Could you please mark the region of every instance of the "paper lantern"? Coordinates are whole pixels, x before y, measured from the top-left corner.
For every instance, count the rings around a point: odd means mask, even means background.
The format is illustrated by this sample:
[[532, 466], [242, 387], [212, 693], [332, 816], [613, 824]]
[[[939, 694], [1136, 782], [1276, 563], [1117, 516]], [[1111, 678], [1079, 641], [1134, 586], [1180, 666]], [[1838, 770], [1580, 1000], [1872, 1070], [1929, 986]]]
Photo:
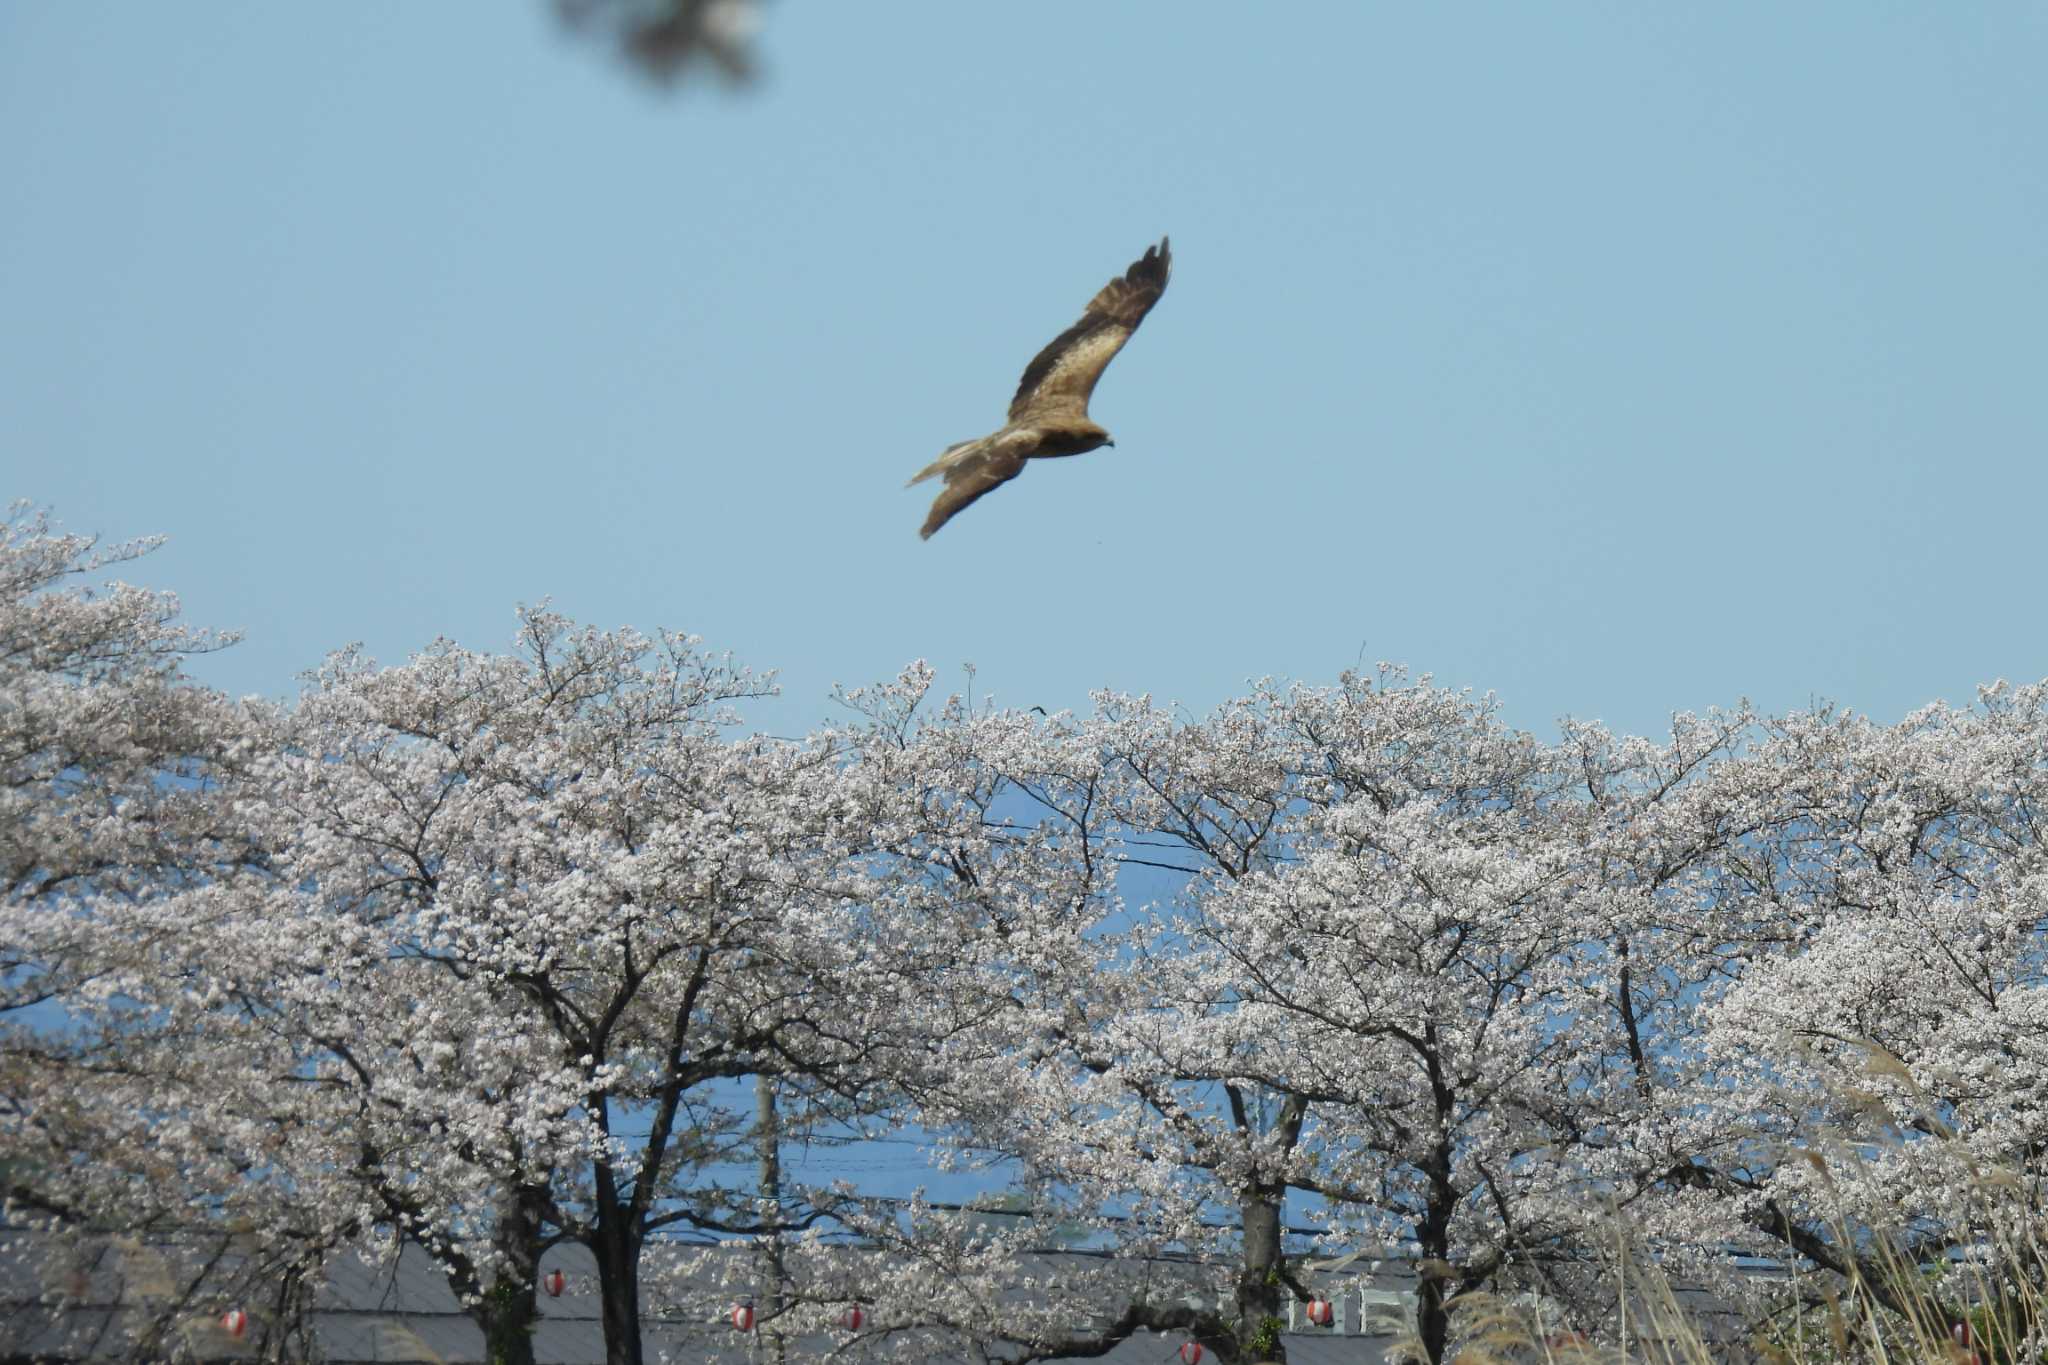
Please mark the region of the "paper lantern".
[[1309, 1323], [1322, 1327], [1332, 1326], [1334, 1322], [1334, 1306], [1329, 1300], [1313, 1298], [1307, 1302], [1306, 1313]]
[[237, 1307], [223, 1314], [220, 1320], [221, 1326], [233, 1339], [240, 1340], [246, 1335], [249, 1320], [247, 1313]]
[[849, 1331], [858, 1332], [865, 1321], [865, 1316], [861, 1307], [856, 1304], [850, 1306], [841, 1313], [838, 1320], [841, 1326]]
[[549, 1272], [543, 1279], [542, 1284], [545, 1291], [550, 1297], [560, 1297], [566, 1286], [566, 1277], [562, 1271], [557, 1269]]
[[739, 1331], [744, 1332], [752, 1330], [755, 1320], [755, 1310], [751, 1304], [742, 1303], [734, 1306], [729, 1315], [734, 1327]]
[[1191, 1340], [1182, 1344], [1179, 1350], [1179, 1359], [1186, 1365], [1198, 1365], [1204, 1356], [1204, 1348], [1199, 1342]]

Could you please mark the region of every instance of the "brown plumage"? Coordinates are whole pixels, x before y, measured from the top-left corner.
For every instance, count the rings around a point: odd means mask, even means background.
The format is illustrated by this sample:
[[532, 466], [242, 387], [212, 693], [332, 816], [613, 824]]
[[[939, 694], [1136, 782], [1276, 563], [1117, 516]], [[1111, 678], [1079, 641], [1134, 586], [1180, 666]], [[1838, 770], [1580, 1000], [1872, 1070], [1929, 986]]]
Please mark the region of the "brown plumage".
[[1088, 401], [1101, 374], [1165, 290], [1170, 270], [1169, 241], [1165, 238], [1095, 295], [1080, 320], [1041, 350], [1025, 369], [1004, 427], [982, 438], [954, 444], [909, 482], [913, 485], [942, 472], [946, 481], [919, 534], [926, 539], [966, 506], [1020, 473], [1027, 459], [1076, 455], [1113, 442], [1107, 431], [1088, 417]]

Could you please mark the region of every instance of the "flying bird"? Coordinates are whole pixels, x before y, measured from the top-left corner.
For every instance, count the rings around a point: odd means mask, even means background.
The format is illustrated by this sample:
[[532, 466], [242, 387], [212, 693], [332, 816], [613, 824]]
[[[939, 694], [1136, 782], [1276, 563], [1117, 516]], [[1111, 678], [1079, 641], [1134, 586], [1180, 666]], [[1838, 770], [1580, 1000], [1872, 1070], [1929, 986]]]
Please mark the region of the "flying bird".
[[1028, 459], [1077, 455], [1114, 442], [1107, 431], [1088, 416], [1088, 401], [1102, 372], [1143, 320], [1167, 286], [1171, 260], [1168, 239], [1164, 238], [1094, 296], [1080, 320], [1042, 349], [1026, 368], [1002, 428], [982, 438], [956, 443], [909, 481], [911, 485], [943, 473], [945, 482], [919, 534], [927, 539], [969, 504], [1018, 475]]

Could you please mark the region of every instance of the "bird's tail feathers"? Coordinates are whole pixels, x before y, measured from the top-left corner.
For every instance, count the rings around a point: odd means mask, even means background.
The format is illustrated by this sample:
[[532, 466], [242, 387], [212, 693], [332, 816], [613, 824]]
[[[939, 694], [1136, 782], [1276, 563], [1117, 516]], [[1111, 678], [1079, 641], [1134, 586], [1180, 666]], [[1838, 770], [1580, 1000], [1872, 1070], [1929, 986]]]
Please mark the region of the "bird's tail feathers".
[[983, 437], [955, 443], [947, 447], [938, 458], [908, 481], [906, 487], [914, 485], [943, 472], [980, 453], [987, 445], [991, 438]]

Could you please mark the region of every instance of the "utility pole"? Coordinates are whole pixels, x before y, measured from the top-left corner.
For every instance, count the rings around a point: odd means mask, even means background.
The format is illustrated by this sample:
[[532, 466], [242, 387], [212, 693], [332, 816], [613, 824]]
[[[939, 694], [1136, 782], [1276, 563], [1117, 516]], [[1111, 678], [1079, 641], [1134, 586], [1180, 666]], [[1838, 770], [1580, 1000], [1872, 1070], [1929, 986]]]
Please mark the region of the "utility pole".
[[779, 1138], [774, 1082], [766, 1073], [756, 1075], [757, 1121], [757, 1140], [759, 1148], [759, 1215], [772, 1229], [762, 1241], [760, 1316], [765, 1326], [760, 1336], [772, 1365], [784, 1365], [784, 1343], [779, 1323], [775, 1321], [783, 1308], [782, 1292], [783, 1274], [779, 1226], [781, 1216]]

